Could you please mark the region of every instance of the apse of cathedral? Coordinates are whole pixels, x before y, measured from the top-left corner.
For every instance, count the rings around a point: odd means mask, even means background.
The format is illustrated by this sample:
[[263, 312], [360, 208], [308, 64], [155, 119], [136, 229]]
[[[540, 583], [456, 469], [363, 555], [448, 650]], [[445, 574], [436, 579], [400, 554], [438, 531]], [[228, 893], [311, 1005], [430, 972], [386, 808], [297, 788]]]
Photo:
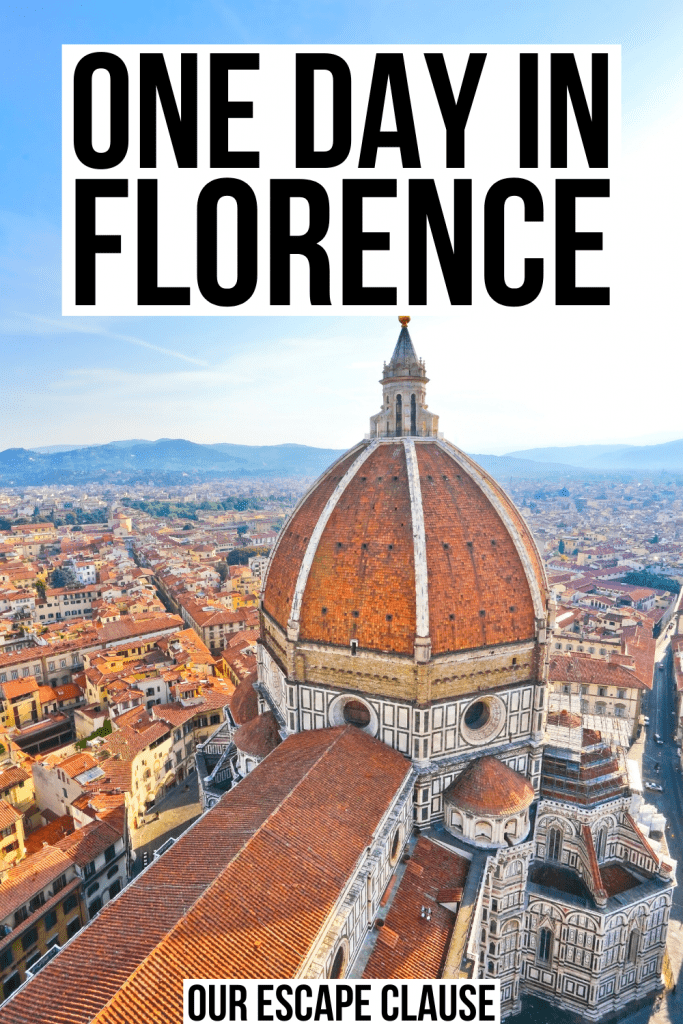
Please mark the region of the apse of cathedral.
[[676, 870], [661, 839], [649, 833], [639, 794], [630, 790], [625, 755], [571, 712], [548, 713], [547, 666], [554, 617], [542, 562], [529, 528], [504, 490], [471, 459], [444, 438], [426, 400], [427, 372], [412, 343], [407, 317], [401, 317], [401, 332], [381, 378], [381, 409], [370, 418], [370, 432], [322, 475], [289, 516], [272, 553], [262, 600], [257, 683], [237, 687], [226, 722], [196, 753], [205, 814], [0, 1011], [0, 1020], [25, 1021], [42, 998], [56, 1006], [67, 1000], [66, 978], [129, 930], [136, 938], [117, 959], [117, 971], [82, 989], [70, 1020], [150, 1020], [150, 992], [160, 1007], [180, 1005], [183, 978], [480, 978], [500, 981], [503, 1018], [520, 1013], [523, 996], [535, 996], [594, 1022], [651, 998], [660, 988]]

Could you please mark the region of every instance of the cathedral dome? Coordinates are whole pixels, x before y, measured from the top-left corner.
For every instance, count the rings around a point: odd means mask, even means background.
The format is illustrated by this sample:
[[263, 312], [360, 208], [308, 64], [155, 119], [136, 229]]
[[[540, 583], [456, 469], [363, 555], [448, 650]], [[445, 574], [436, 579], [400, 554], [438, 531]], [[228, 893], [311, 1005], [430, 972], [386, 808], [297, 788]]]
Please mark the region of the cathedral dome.
[[418, 362], [405, 324], [391, 362], [385, 367], [383, 412], [372, 418], [372, 434], [330, 466], [301, 501], [282, 530], [272, 556], [263, 599], [263, 611], [293, 640], [406, 655], [427, 661], [432, 656], [533, 639], [546, 614], [544, 570], [528, 526], [501, 487], [469, 457], [437, 434], [438, 418], [424, 407], [424, 364]]

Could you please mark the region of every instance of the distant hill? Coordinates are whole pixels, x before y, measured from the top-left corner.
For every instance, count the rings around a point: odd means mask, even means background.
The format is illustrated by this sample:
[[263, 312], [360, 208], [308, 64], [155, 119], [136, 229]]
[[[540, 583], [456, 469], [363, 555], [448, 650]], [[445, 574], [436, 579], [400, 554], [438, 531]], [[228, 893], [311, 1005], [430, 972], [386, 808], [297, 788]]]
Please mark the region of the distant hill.
[[162, 478], [181, 482], [183, 477], [214, 476], [293, 476], [316, 477], [344, 451], [299, 445], [255, 446], [226, 444], [204, 445], [181, 439], [162, 438], [155, 441], [140, 440], [118, 441], [104, 445], [76, 447], [50, 446], [52, 450], [41, 451], [16, 448], [0, 452], [0, 482], [9, 485], [45, 485], [55, 483], [101, 482], [116, 483], [143, 482]]
[[567, 476], [578, 477], [586, 475], [586, 470], [570, 464], [549, 461], [545, 462], [536, 461], [526, 458], [517, 458], [510, 455], [497, 456], [484, 454], [473, 454], [469, 456], [499, 481], [505, 481], [511, 478], [523, 478], [527, 479], [544, 478], [551, 476]]
[[504, 458], [527, 459], [543, 463], [567, 463], [573, 466], [597, 472], [621, 472], [625, 471], [656, 472], [664, 471], [675, 472], [683, 472], [683, 439], [659, 444], [638, 446], [620, 445], [594, 445], [540, 448], [510, 452]]
[[[230, 443], [200, 444], [183, 439], [162, 438], [155, 441], [140, 439], [119, 440], [103, 445], [81, 446], [45, 446], [37, 449], [13, 448], [0, 452], [0, 483], [14, 486], [93, 482], [116, 484], [157, 482], [176, 483], [210, 477], [316, 477], [344, 452], [339, 450], [292, 444], [250, 446]], [[510, 453], [502, 456], [476, 454], [471, 457], [502, 483], [514, 478], [537, 479], [552, 477], [568, 477], [615, 472], [683, 472], [683, 440], [650, 446], [600, 445], [542, 448]]]
[[561, 463], [583, 468], [587, 467], [594, 459], [604, 456], [610, 456], [614, 453], [629, 448], [629, 445], [580, 445], [576, 446], [536, 448], [506, 453], [505, 458], [509, 457], [519, 459], [532, 460], [536, 462], [551, 463]]

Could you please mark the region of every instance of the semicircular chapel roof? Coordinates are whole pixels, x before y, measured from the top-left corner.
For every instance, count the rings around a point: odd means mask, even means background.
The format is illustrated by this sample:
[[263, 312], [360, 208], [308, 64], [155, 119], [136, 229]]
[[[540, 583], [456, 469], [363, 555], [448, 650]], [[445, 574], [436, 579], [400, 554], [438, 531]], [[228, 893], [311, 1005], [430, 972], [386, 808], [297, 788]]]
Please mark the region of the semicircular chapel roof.
[[484, 756], [473, 761], [464, 770], [448, 787], [444, 793], [444, 801], [460, 810], [483, 816], [499, 816], [516, 814], [528, 808], [535, 798], [533, 786], [526, 778], [503, 763], [493, 756]]

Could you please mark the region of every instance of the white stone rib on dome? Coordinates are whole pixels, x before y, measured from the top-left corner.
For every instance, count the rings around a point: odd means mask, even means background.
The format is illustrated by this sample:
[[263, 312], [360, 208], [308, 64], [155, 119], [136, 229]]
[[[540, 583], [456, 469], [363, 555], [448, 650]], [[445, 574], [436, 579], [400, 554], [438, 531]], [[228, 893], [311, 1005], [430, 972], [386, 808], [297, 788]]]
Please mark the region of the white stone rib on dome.
[[[288, 523], [294, 519], [299, 510], [308, 500], [311, 494], [327, 477], [335, 468], [339, 463], [348, 458], [349, 454], [353, 454], [354, 448], [344, 453], [336, 459], [334, 463], [323, 473], [312, 487], [304, 493], [294, 507], [288, 518], [283, 525], [269, 557], [265, 576], [263, 581], [261, 593], [265, 592], [269, 574], [272, 565], [279, 546], [286, 531]], [[355, 446], [358, 450], [362, 449], [365, 442], [361, 442]]]
[[[507, 509], [489, 483], [486, 474], [476, 468], [476, 464], [465, 458], [458, 448], [447, 441], [439, 439], [436, 444], [453, 459], [463, 471], [467, 473], [485, 495], [492, 504], [511, 538], [524, 568], [529, 586], [536, 618], [543, 620], [546, 616], [546, 608], [534, 569], [526, 547], [519, 534], [518, 528], [511, 518]], [[533, 539], [529, 530], [529, 535], [532, 543]]]
[[423, 638], [429, 637], [429, 616], [428, 573], [424, 519], [419, 473], [414, 441], [410, 438], [403, 438], [410, 495], [414, 558], [414, 565], [416, 596], [416, 636]]
[[327, 502], [316, 524], [308, 543], [300, 568], [294, 592], [288, 625], [293, 629], [299, 626], [302, 600], [315, 554], [322, 535], [332, 514], [349, 483], [369, 456], [377, 446], [378, 442], [373, 440], [359, 455], [349, 468], [344, 476], [339, 482]]

